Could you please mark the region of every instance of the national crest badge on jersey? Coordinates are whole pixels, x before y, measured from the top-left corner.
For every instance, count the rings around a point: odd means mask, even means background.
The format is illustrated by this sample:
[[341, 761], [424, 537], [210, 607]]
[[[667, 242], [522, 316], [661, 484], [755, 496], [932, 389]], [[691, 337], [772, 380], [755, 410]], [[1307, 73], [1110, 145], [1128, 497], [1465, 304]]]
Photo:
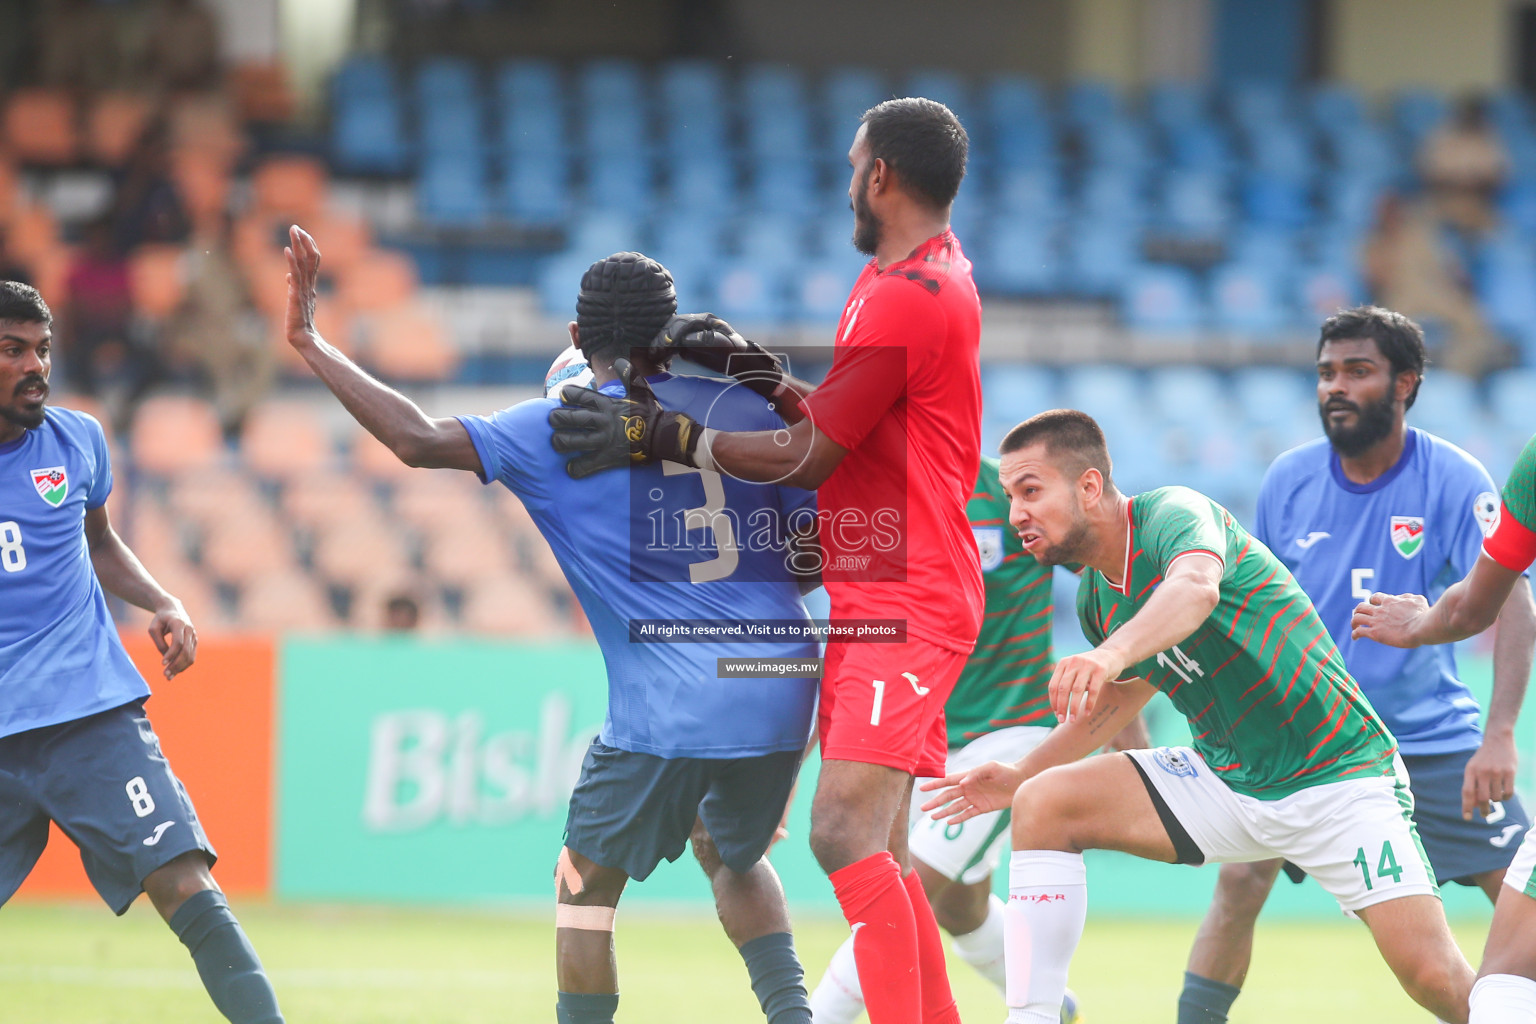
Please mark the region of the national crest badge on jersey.
[[1004, 557], [1003, 531], [1001, 527], [981, 527], [973, 526], [973, 532], [979, 553], [982, 572], [989, 572], [1001, 565]]
[[30, 470], [30, 476], [40, 497], [52, 507], [59, 507], [68, 494], [68, 480], [66, 470], [63, 466]]
[[1391, 516], [1390, 521], [1390, 539], [1395, 550], [1403, 559], [1411, 559], [1421, 552], [1424, 538], [1423, 518], [1415, 516]]

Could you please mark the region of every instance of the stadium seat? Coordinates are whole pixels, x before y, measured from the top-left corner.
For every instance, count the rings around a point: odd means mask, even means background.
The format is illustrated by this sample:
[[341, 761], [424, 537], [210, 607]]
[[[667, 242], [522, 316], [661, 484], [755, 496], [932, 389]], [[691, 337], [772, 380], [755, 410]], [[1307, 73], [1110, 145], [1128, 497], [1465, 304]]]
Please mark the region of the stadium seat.
[[[181, 556], [167, 558], [164, 554], [153, 557], [142, 557], [145, 565], [161, 586], [180, 600], [194, 623], [199, 637], [203, 638], [229, 631], [233, 628], [214, 587], [202, 572]], [[148, 612], [123, 602], [117, 624], [126, 632], [138, 633], [147, 629], [152, 615]], [[137, 542], [130, 542], [136, 553], [142, 555]]]
[[1164, 422], [1192, 428], [1228, 427], [1238, 416], [1238, 411], [1231, 408], [1227, 400], [1228, 383], [1210, 367], [1196, 366], [1159, 367], [1148, 370], [1147, 387], [1151, 407]]
[[339, 102], [332, 116], [331, 151], [332, 159], [337, 169], [344, 173], [397, 175], [406, 171], [412, 154], [404, 129], [404, 115], [398, 98], [392, 95], [367, 96]]
[[[1460, 374], [1435, 368], [1420, 390], [1414, 405], [1407, 415], [1409, 423], [1454, 440], [1482, 420], [1484, 403], [1474, 381]], [[1526, 414], [1528, 421], [1531, 413], [1528, 409]]]
[[1038, 221], [1053, 219], [1061, 215], [1063, 204], [1062, 179], [1052, 168], [1041, 166], [1001, 167], [993, 178], [993, 194], [997, 208], [1008, 213], [1032, 218]]
[[772, 268], [788, 268], [796, 264], [803, 256], [806, 246], [798, 223], [782, 217], [752, 213], [741, 220], [735, 232], [738, 252], [743, 259]]
[[802, 265], [796, 269], [793, 279], [797, 285], [798, 309], [795, 317], [805, 323], [834, 325], [839, 322], [847, 302], [848, 296], [860, 272], [859, 261], [851, 258], [840, 259], [822, 258]]
[[371, 517], [337, 524], [319, 531], [312, 550], [312, 559], [316, 571], [328, 582], [344, 586], [356, 586], [381, 576], [397, 576], [407, 570], [408, 566], [404, 541], [400, 534], [378, 518]]
[[170, 515], [181, 524], [203, 528], [223, 517], [230, 517], [232, 509], [261, 509], [263, 500], [254, 480], [240, 469], [216, 467], [181, 472], [169, 479], [166, 489], [166, 506]]
[[740, 86], [742, 118], [747, 152], [753, 160], [788, 158], [809, 159], [813, 151], [809, 111], [804, 83], [797, 70], [784, 66], [759, 64], [749, 67], [743, 74]]
[[552, 61], [525, 57], [507, 60], [498, 65], [494, 75], [494, 90], [502, 109], [514, 108], [557, 107], [563, 102], [564, 95], [558, 66]]
[[172, 155], [171, 175], [193, 225], [212, 225], [221, 222], [229, 208], [232, 184], [230, 172], [223, 160], [205, 153], [180, 151]]
[[337, 295], [348, 308], [357, 312], [373, 312], [395, 308], [414, 297], [418, 288], [417, 269], [410, 257], [396, 250], [374, 249], [363, 256], [338, 279]]
[[1214, 269], [1211, 280], [1211, 316], [1213, 327], [1257, 339], [1265, 339], [1280, 334], [1289, 326], [1292, 319], [1284, 300], [1285, 292], [1282, 276], [1275, 268], [1260, 265], [1228, 264]]
[[136, 469], [157, 476], [169, 476], [181, 471], [206, 469], [218, 463], [224, 455], [222, 435], [218, 419], [211, 405], [204, 400], [182, 396], [163, 395], [148, 398], [136, 409], [130, 440], [130, 454]]
[[417, 179], [416, 190], [417, 208], [423, 218], [440, 226], [479, 227], [489, 218], [492, 209], [483, 161], [434, 155], [423, 167]]
[[867, 70], [844, 67], [829, 73], [823, 85], [823, 121], [826, 134], [820, 147], [824, 152], [843, 153], [854, 137], [860, 118], [865, 111], [893, 95], [878, 73]]
[[133, 251], [129, 258], [129, 278], [134, 307], [137, 314], [156, 322], [162, 322], [177, 310], [182, 301], [185, 289], [183, 247], [175, 245], [145, 244]]
[[1231, 378], [1231, 392], [1234, 404], [1248, 423], [1271, 427], [1286, 423], [1294, 417], [1297, 409], [1304, 409], [1316, 401], [1312, 377], [1304, 371], [1278, 367], [1249, 366], [1236, 369]]
[[16, 91], [9, 97], [4, 117], [5, 137], [9, 153], [23, 163], [40, 164], [54, 166], [72, 163], [77, 157], [80, 147], [75, 124], [75, 105], [69, 94], [61, 90], [33, 88]]
[[1306, 105], [1313, 124], [1319, 131], [1332, 132], [1350, 130], [1362, 124], [1366, 121], [1365, 105], [1358, 92], [1353, 87], [1335, 83], [1314, 86], [1307, 98]]
[[1220, 179], [1213, 175], [1193, 172], [1173, 171], [1166, 176], [1161, 191], [1161, 212], [1159, 223], [1165, 231], [1192, 238], [1218, 238], [1224, 235], [1234, 216]]
[[327, 171], [320, 161], [309, 157], [287, 155], [265, 159], [252, 174], [253, 196], [260, 211], [296, 220], [303, 225], [319, 215], [325, 203], [329, 184]]
[[480, 94], [478, 76], [473, 65], [464, 58], [439, 56], [427, 59], [417, 68], [414, 80], [414, 88], [417, 108], [425, 121], [449, 109], [476, 101]]
[[760, 163], [751, 168], [748, 185], [749, 202], [755, 210], [785, 217], [802, 217], [814, 209], [818, 202], [813, 166], [803, 161], [779, 159]]
[[276, 632], [295, 630], [315, 631], [333, 628], [338, 625], [334, 610], [319, 584], [296, 569], [284, 569], [259, 575], [240, 589], [239, 620], [246, 629]]
[[397, 77], [393, 67], [387, 58], [379, 55], [354, 54], [346, 59], [337, 70], [331, 79], [331, 91], [334, 98], [344, 100], [359, 97], [373, 97], [393, 95], [398, 89]]
[[1063, 268], [1061, 280], [1064, 290], [1083, 297], [1106, 298], [1119, 295], [1140, 264], [1137, 249], [1136, 235], [1124, 225], [1115, 225], [1107, 221], [1098, 221], [1067, 231], [1062, 244]]
[[1206, 325], [1206, 315], [1196, 282], [1192, 274], [1180, 268], [1146, 265], [1132, 272], [1122, 295], [1122, 314], [1129, 328], [1152, 335], [1189, 334], [1198, 331]]
[[399, 481], [393, 489], [390, 508], [395, 518], [420, 534], [430, 534], [440, 529], [483, 528], [488, 519], [489, 513], [482, 499], [483, 487], [469, 475], [453, 470], [417, 470]]
[[232, 507], [206, 525], [201, 545], [201, 566], [215, 579], [223, 583], [238, 586], [260, 575], [295, 564], [292, 541], [288, 533], [265, 507]]
[[637, 217], [653, 208], [656, 202], [654, 173], [651, 161], [639, 152], [618, 156], [601, 156], [589, 158], [585, 170], [584, 207], [588, 210], [611, 211], [633, 217]]
[[1312, 221], [1313, 215], [1306, 186], [1299, 179], [1266, 171], [1252, 172], [1244, 178], [1241, 190], [1243, 207], [1249, 222], [1256, 225], [1295, 229], [1304, 227]]
[[283, 484], [279, 505], [286, 521], [304, 529], [322, 530], [364, 518], [378, 516], [378, 507], [367, 485], [356, 476], [330, 468], [294, 475]]
[[1224, 176], [1233, 169], [1235, 158], [1230, 140], [1220, 126], [1212, 122], [1199, 122], [1178, 127], [1168, 132], [1168, 144], [1172, 165], [1178, 169]]
[[1427, 135], [1444, 121], [1450, 110], [1449, 101], [1443, 93], [1427, 89], [1407, 89], [1399, 93], [1392, 102], [1392, 116], [1396, 126], [1407, 138], [1414, 150], [1422, 143]]
[[105, 167], [117, 167], [125, 160], [140, 136], [151, 112], [151, 104], [146, 96], [127, 92], [109, 92], [98, 96], [91, 104], [85, 128], [85, 150], [92, 160]]
[[409, 303], [395, 309], [376, 313], [369, 318], [365, 363], [387, 379], [407, 381], [439, 381], [451, 379], [458, 370], [461, 354], [454, 345], [442, 320], [418, 303]]
[[327, 473], [333, 460], [331, 436], [324, 419], [313, 402], [274, 398], [260, 402], [247, 416], [241, 433], [241, 456], [246, 466], [259, 476], [273, 480], [286, 480]]
[[396, 481], [408, 477], [420, 471], [404, 464], [387, 446], [359, 427], [351, 436], [349, 461], [354, 470], [367, 480], [382, 482]]
[[569, 631], [569, 627], [556, 613], [543, 589], [521, 579], [504, 575], [478, 585], [466, 594], [462, 614], [463, 627], [473, 632], [496, 635], [544, 638], [559, 636]]
[[1209, 120], [1208, 97], [1203, 87], [1191, 82], [1172, 80], [1154, 82], [1146, 91], [1146, 114], [1154, 125], [1167, 133], [1201, 124]]
[[1308, 330], [1313, 330], [1324, 319], [1341, 310], [1354, 307], [1365, 300], [1366, 291], [1359, 274], [1353, 266], [1334, 264], [1316, 264], [1302, 268], [1296, 276], [1297, 288], [1297, 306]]
[[563, 224], [570, 214], [571, 204], [568, 173], [564, 159], [555, 153], [539, 156], [518, 155], [510, 159], [503, 181], [504, 210], [507, 217], [514, 222], [532, 226], [551, 226]]
[[974, 108], [970, 88], [962, 76], [950, 71], [931, 68], [915, 71], [906, 78], [902, 95], [929, 98], [944, 104], [957, 116], [963, 125], [979, 126], [980, 121]]
[[1527, 437], [1532, 433], [1532, 420], [1536, 407], [1536, 369], [1522, 367], [1505, 370], [1490, 376], [1488, 383], [1489, 393], [1489, 409], [1502, 424], [1518, 433], [1523, 431]]
[[982, 371], [983, 409], [985, 415], [992, 415], [1016, 423], [1038, 412], [1056, 407], [1056, 382], [1051, 371], [1039, 367], [1003, 364], [986, 366]]
[[456, 529], [438, 529], [428, 534], [423, 543], [422, 566], [428, 575], [446, 585], [461, 588], [469, 588], [516, 573], [515, 562], [503, 539], [496, 532]]
[[1101, 420], [1118, 421], [1145, 405], [1145, 385], [1139, 374], [1130, 368], [1121, 366], [1084, 364], [1063, 369], [1059, 397], [1062, 407], [1082, 410]]
[[1093, 79], [1081, 79], [1071, 83], [1066, 89], [1063, 96], [1063, 112], [1070, 123], [1081, 129], [1091, 126], [1122, 120], [1121, 98], [1117, 89], [1111, 82]]
[[1060, 266], [1049, 225], [1022, 217], [1003, 217], [989, 225], [972, 246], [976, 254], [973, 271], [977, 288], [982, 291], [1016, 296], [1047, 295], [1059, 292]]
[[777, 324], [787, 320], [789, 311], [783, 295], [784, 283], [780, 274], [752, 259], [739, 259], [720, 266], [715, 283], [716, 312], [726, 320], [752, 325]]

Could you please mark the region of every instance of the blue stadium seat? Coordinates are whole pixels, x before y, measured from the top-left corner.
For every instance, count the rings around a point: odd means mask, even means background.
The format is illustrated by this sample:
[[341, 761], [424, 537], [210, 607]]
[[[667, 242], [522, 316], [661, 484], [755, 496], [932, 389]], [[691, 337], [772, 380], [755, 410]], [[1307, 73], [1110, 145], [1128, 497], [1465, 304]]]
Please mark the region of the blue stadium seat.
[[1078, 200], [1085, 218], [1097, 222], [1111, 222], [1139, 224], [1147, 218], [1147, 206], [1136, 177], [1122, 169], [1105, 168], [1090, 172], [1082, 178]]
[[567, 251], [574, 258], [585, 259], [586, 265], [617, 252], [628, 251], [645, 251], [646, 242], [635, 214], [614, 210], [588, 210], [583, 211], [569, 226]]
[[717, 313], [727, 320], [746, 325], [782, 323], [789, 319], [790, 309], [784, 295], [784, 277], [755, 259], [741, 259], [723, 264], [718, 270], [714, 283]]
[[1146, 102], [1146, 112], [1152, 123], [1165, 132], [1173, 132], [1202, 125], [1209, 121], [1208, 96], [1203, 88], [1191, 82], [1179, 81], [1162, 81], [1153, 84], [1147, 91]]
[[624, 157], [648, 152], [650, 133], [647, 121], [649, 89], [639, 66], [633, 62], [615, 59], [593, 60], [581, 66], [577, 74], [578, 107], [582, 116], [582, 145], [589, 154]]
[[425, 220], [442, 226], [479, 227], [491, 216], [492, 207], [483, 164], [476, 161], [440, 157], [425, 162], [416, 180], [417, 211]]
[[807, 249], [799, 223], [780, 216], [758, 214], [742, 217], [735, 233], [740, 256], [744, 259], [777, 269], [794, 267], [804, 256]]
[[813, 148], [810, 116], [803, 79], [794, 69], [776, 65], [753, 65], [743, 74], [740, 87], [742, 121], [747, 151], [754, 159], [789, 158], [809, 159]]
[[973, 103], [970, 88], [960, 75], [945, 70], [925, 69], [913, 72], [905, 81], [903, 95], [929, 98], [944, 104], [960, 119], [961, 123], [972, 130], [982, 127]]
[[619, 210], [639, 214], [649, 210], [655, 205], [655, 193], [651, 162], [638, 154], [624, 159], [610, 158], [592, 158], [588, 160], [585, 173], [586, 185], [583, 204], [589, 208]]
[[1236, 263], [1262, 266], [1282, 273], [1294, 265], [1299, 257], [1300, 238], [1297, 232], [1281, 227], [1248, 224], [1237, 230], [1229, 240], [1227, 254], [1229, 260]]
[[1069, 84], [1064, 93], [1062, 105], [1064, 114], [1069, 122], [1080, 129], [1084, 129], [1122, 119], [1122, 105], [1118, 89], [1107, 81], [1092, 79], [1080, 79]]
[[480, 162], [486, 159], [486, 137], [485, 121], [478, 98], [467, 98], [462, 101], [421, 109], [418, 116], [420, 144], [423, 162], [441, 159], [457, 159]]
[[340, 102], [360, 98], [395, 97], [398, 92], [398, 83], [393, 65], [385, 57], [374, 55], [355, 55], [346, 59], [337, 70], [331, 79], [331, 90], [333, 98]]
[[356, 97], [339, 104], [333, 115], [331, 145], [332, 160], [339, 172], [354, 174], [400, 174], [407, 171], [411, 157], [411, 149], [405, 136], [403, 111], [397, 98], [391, 96]]
[[1320, 206], [1323, 220], [1334, 227], [1347, 226], [1357, 232], [1367, 229], [1374, 224], [1385, 189], [1379, 181], [1369, 176], [1345, 173], [1324, 175], [1320, 181]]
[[1363, 124], [1366, 120], [1365, 105], [1358, 91], [1350, 86], [1331, 83], [1317, 86], [1309, 93], [1306, 104], [1312, 123], [1318, 131], [1331, 135]]
[[1145, 384], [1140, 374], [1126, 366], [1083, 364], [1063, 368], [1058, 398], [1062, 407], [1081, 410], [1097, 418], [1106, 431], [1139, 421], [1145, 432], [1146, 404]]
[[727, 107], [726, 84], [722, 66], [719, 62], [699, 59], [668, 60], [659, 70], [659, 88], [664, 109], [675, 114], [691, 110], [723, 113]]
[[670, 267], [673, 262], [704, 263], [708, 264], [720, 262], [726, 256], [723, 241], [725, 223], [711, 211], [688, 208], [657, 219], [654, 225], [652, 247], [655, 257]]
[[693, 160], [674, 163], [670, 169], [670, 195], [674, 209], [723, 215], [736, 208], [737, 190], [730, 162], [722, 160]]
[[1064, 290], [1078, 296], [1096, 298], [1118, 297], [1123, 291], [1132, 274], [1140, 265], [1135, 232], [1126, 225], [1109, 222], [1087, 222], [1065, 233], [1062, 246], [1063, 267], [1061, 281]]
[[1222, 128], [1213, 122], [1204, 121], [1174, 127], [1168, 131], [1167, 145], [1173, 166], [1182, 170], [1224, 175], [1233, 170], [1236, 160], [1231, 143]]
[[1298, 179], [1266, 171], [1254, 171], [1245, 176], [1241, 189], [1243, 208], [1249, 222], [1256, 225], [1293, 229], [1304, 227], [1313, 220], [1313, 212], [1306, 185]]
[[508, 217], [514, 222], [535, 226], [556, 226], [563, 223], [572, 211], [568, 177], [564, 161], [552, 156], [517, 157], [509, 162], [503, 181], [503, 206]]
[[1248, 141], [1250, 160], [1255, 171], [1274, 177], [1309, 183], [1319, 171], [1319, 162], [1310, 140], [1300, 131], [1285, 125], [1277, 125], [1250, 137]]
[[1476, 278], [1477, 291], [1485, 314], [1492, 325], [1516, 341], [1525, 354], [1525, 362], [1529, 363], [1536, 352], [1536, 255], [1522, 239], [1505, 237], [1492, 241], [1485, 246], [1481, 272]]
[[1357, 266], [1352, 263], [1322, 263], [1302, 267], [1295, 276], [1296, 287], [1295, 306], [1299, 318], [1298, 329], [1314, 332], [1324, 319], [1344, 309], [1353, 308], [1366, 300], [1366, 291]]
[[999, 168], [993, 179], [993, 198], [997, 208], [1008, 213], [1032, 217], [1038, 220], [1047, 220], [1059, 217], [1064, 207], [1061, 176], [1047, 167], [1008, 166]]
[[849, 251], [849, 256], [839, 259], [823, 258], [813, 260], [796, 268], [793, 277], [796, 287], [798, 304], [794, 317], [802, 322], [818, 324], [835, 324], [839, 321], [851, 290], [860, 273], [860, 263]]
[[1161, 214], [1158, 220], [1164, 230], [1183, 236], [1205, 238], [1223, 236], [1233, 220], [1233, 213], [1221, 180], [1213, 175], [1194, 172], [1174, 171], [1165, 176], [1161, 191]]
[[1234, 122], [1248, 135], [1256, 135], [1288, 122], [1292, 116], [1291, 109], [1292, 97], [1284, 86], [1275, 82], [1253, 79], [1231, 84], [1226, 97], [1229, 112]]
[[1057, 406], [1057, 383], [1054, 374], [1046, 368], [1034, 366], [1007, 364], [988, 364], [982, 367], [983, 414], [1009, 420], [1011, 425], [1037, 413]]
[[823, 86], [822, 105], [825, 135], [823, 145], [829, 152], [844, 153], [856, 133], [860, 118], [867, 109], [893, 95], [877, 73], [863, 69], [841, 68], [828, 75]]
[[1290, 325], [1293, 319], [1285, 303], [1285, 288], [1281, 275], [1275, 268], [1258, 265], [1226, 264], [1212, 271], [1211, 289], [1212, 323], [1218, 329], [1257, 339], [1262, 339], [1278, 335]]
[[1133, 172], [1143, 171], [1153, 165], [1153, 147], [1144, 123], [1125, 119], [1116, 119], [1085, 125], [1081, 130], [1080, 138], [1086, 161], [1093, 167], [1112, 168]]
[[1253, 424], [1271, 427], [1287, 423], [1296, 416], [1296, 409], [1305, 409], [1315, 406], [1314, 377], [1301, 370], [1268, 366], [1248, 366], [1236, 369], [1233, 373], [1230, 386], [1233, 402], [1246, 421]]
[[414, 90], [418, 111], [424, 116], [434, 115], [457, 104], [478, 100], [481, 94], [477, 73], [473, 65], [463, 58], [447, 57], [434, 57], [423, 61], [417, 68], [414, 81]]
[[554, 62], [535, 58], [517, 58], [501, 62], [497, 67], [494, 78], [494, 88], [498, 104], [503, 108], [515, 108], [541, 106], [548, 107], [563, 104], [564, 96], [560, 73]]
[[1190, 427], [1212, 425], [1228, 426], [1237, 418], [1227, 402], [1227, 384], [1215, 370], [1202, 366], [1166, 366], [1152, 369], [1147, 373], [1147, 390], [1152, 408], [1164, 422]]
[[758, 211], [789, 216], [802, 216], [812, 211], [818, 202], [814, 169], [808, 162], [799, 160], [775, 160], [761, 162], [752, 167], [748, 191], [751, 204]]
[[1532, 433], [1533, 413], [1536, 409], [1536, 368], [1521, 367], [1507, 370], [1491, 375], [1489, 379], [1489, 410], [1506, 429], [1523, 433], [1527, 437]]
[[1449, 371], [1436, 369], [1427, 377], [1408, 416], [1409, 423], [1456, 441], [1456, 435], [1464, 435], [1470, 427], [1478, 425], [1483, 419], [1483, 401], [1474, 382], [1465, 376]]
[[564, 161], [568, 156], [567, 129], [561, 107], [557, 104], [537, 105], [505, 105], [500, 109], [499, 132], [502, 155], [509, 159], [546, 156]]
[[575, 319], [575, 302], [582, 276], [593, 262], [610, 254], [610, 250], [591, 257], [581, 253], [571, 252], [559, 255], [546, 261], [537, 274], [537, 287], [541, 307], [546, 314], [566, 319]]
[[1129, 328], [1154, 335], [1183, 334], [1196, 332], [1206, 327], [1206, 313], [1194, 275], [1182, 268], [1167, 266], [1144, 265], [1131, 273], [1122, 293], [1121, 309], [1123, 318]]
[[1392, 116], [1394, 124], [1406, 137], [1415, 149], [1430, 132], [1440, 125], [1450, 112], [1449, 102], [1443, 93], [1425, 89], [1409, 89], [1399, 92], [1392, 102]]
[[1059, 291], [1061, 263], [1056, 253], [1050, 224], [1026, 217], [1012, 216], [989, 221], [968, 245], [973, 252], [973, 273], [977, 287], [981, 292], [1018, 296], [1050, 295]]
[[1340, 169], [1353, 175], [1364, 177], [1380, 182], [1389, 182], [1402, 176], [1408, 163], [1392, 139], [1379, 125], [1369, 123], [1329, 138], [1329, 147], [1334, 161]]

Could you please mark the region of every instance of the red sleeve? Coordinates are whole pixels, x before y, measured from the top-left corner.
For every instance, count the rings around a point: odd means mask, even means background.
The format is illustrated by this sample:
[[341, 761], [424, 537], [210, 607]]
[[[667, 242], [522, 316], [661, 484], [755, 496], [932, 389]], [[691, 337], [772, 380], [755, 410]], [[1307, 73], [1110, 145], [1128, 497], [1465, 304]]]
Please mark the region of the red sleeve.
[[1536, 559], [1536, 533], [1520, 523], [1502, 502], [1498, 517], [1485, 537], [1483, 549], [1488, 556], [1503, 567], [1515, 572], [1524, 572]]
[[847, 340], [838, 348], [833, 365], [822, 384], [803, 403], [817, 429], [847, 451], [857, 447], [885, 414], [906, 393], [908, 382], [928, 357], [929, 351], [944, 346], [946, 326], [942, 311], [931, 295], [903, 279], [895, 279], [874, 291], [856, 313], [857, 320], [847, 330]]

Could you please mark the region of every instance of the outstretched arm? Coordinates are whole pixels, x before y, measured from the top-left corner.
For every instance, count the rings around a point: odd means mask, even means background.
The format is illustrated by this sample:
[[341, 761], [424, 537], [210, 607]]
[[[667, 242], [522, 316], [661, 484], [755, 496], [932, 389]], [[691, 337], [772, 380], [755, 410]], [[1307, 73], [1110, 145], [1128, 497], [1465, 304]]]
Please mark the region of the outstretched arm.
[[413, 467], [450, 468], [480, 473], [484, 470], [466, 428], [455, 418], [430, 418], [411, 400], [371, 376], [321, 337], [314, 324], [314, 319], [320, 252], [313, 238], [296, 225], [290, 228], [290, 246], [285, 249], [288, 265], [287, 340], [359, 424], [391, 449], [401, 461]]
[[1493, 663], [1493, 688], [1488, 704], [1482, 743], [1465, 768], [1462, 795], [1462, 815], [1469, 821], [1475, 807], [1487, 815], [1490, 810], [1489, 802], [1506, 799], [1514, 793], [1518, 761], [1514, 731], [1532, 669], [1533, 649], [1536, 645], [1536, 605], [1527, 580], [1517, 579], [1496, 621]]
[[196, 649], [196, 632], [181, 602], [159, 585], [111, 526], [107, 510], [104, 504], [86, 513], [84, 527], [93, 568], [103, 589], [128, 603], [153, 613], [148, 632], [162, 656], [162, 671], [168, 680], [194, 663]]
[[1482, 553], [1467, 576], [1447, 589], [1432, 607], [1422, 595], [1391, 595], [1376, 593], [1356, 608], [1350, 621], [1353, 639], [1369, 639], [1391, 646], [1405, 648], [1454, 642], [1484, 631], [1496, 621], [1521, 573], [1503, 566]]

